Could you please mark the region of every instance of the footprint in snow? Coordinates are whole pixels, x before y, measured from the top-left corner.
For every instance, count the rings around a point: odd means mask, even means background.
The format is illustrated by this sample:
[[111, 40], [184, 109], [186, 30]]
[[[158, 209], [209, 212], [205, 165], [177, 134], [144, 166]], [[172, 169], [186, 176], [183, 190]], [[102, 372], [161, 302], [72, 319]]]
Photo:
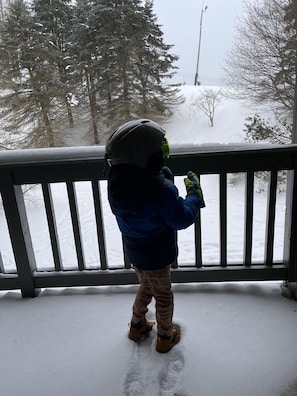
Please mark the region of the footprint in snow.
[[167, 354], [160, 354], [155, 351], [155, 339], [153, 331], [149, 337], [140, 343], [133, 346], [133, 351], [130, 358], [130, 364], [125, 378], [124, 387], [124, 396], [150, 396], [154, 395], [165, 396], [191, 396], [182, 390], [182, 380], [185, 361], [183, 351], [179, 345], [175, 347]]
[[145, 393], [145, 387], [143, 383], [136, 378], [135, 379], [131, 379], [125, 383], [125, 396], [143, 396]]
[[[179, 383], [181, 382], [182, 373], [185, 364], [184, 357], [182, 350], [175, 347], [176, 348], [169, 352], [165, 363], [159, 374], [159, 381], [160, 387], [162, 391], [174, 391]], [[172, 396], [182, 395], [182, 393], [175, 392]]]
[[149, 372], [152, 356], [152, 348], [153, 338], [149, 337], [139, 343], [133, 345], [133, 352], [130, 361], [130, 366], [126, 376], [124, 386], [125, 396], [144, 396], [146, 392], [146, 385], [147, 380], [146, 376]]

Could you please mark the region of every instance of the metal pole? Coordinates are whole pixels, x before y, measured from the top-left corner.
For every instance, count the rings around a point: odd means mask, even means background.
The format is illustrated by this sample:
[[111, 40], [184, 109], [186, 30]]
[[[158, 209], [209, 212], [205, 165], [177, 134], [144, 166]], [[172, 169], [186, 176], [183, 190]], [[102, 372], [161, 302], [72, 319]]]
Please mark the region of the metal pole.
[[293, 123], [291, 139], [291, 143], [296, 144], [297, 142], [297, 55], [296, 53], [295, 66], [295, 80], [294, 95], [294, 99], [293, 118]]
[[204, 0], [202, 1], [202, 5], [200, 17], [200, 25], [199, 38], [198, 51], [196, 69], [195, 76], [194, 85], [200, 85], [200, 83], [198, 77], [198, 73], [200, 56], [201, 40], [202, 30], [203, 14], [207, 9], [208, 8], [206, 5], [204, 9]]

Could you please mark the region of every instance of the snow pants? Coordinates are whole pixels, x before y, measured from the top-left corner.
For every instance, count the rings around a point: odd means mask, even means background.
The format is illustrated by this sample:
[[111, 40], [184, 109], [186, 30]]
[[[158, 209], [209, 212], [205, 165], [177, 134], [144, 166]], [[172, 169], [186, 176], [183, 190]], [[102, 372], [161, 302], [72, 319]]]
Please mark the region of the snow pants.
[[170, 269], [172, 265], [169, 265], [157, 270], [144, 270], [134, 267], [136, 273], [140, 284], [139, 288], [137, 292], [133, 306], [133, 310], [132, 321], [136, 323], [143, 319], [148, 311], [148, 306], [154, 296], [156, 305], [155, 306], [156, 310], [157, 330], [159, 335], [171, 335], [174, 304], [173, 294], [171, 288]]

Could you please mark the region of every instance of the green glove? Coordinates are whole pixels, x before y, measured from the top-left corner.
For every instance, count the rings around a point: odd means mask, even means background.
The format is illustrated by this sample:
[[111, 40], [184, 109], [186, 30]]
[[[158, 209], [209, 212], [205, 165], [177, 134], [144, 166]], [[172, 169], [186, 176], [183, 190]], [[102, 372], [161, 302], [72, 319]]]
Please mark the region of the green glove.
[[190, 171], [187, 174], [187, 178], [184, 179], [185, 186], [187, 191], [187, 195], [192, 194], [197, 194], [199, 198], [200, 202], [200, 206], [201, 208], [205, 207], [205, 201], [204, 203], [203, 193], [201, 187], [200, 182], [197, 176], [194, 172]]

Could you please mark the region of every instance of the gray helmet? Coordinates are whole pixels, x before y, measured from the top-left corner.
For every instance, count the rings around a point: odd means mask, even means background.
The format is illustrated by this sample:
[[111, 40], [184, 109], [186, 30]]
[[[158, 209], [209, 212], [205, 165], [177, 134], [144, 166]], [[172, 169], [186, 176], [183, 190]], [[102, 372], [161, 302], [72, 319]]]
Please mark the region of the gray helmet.
[[106, 157], [110, 165], [128, 164], [137, 166], [143, 168], [160, 169], [163, 164], [163, 146], [166, 142], [168, 150], [168, 144], [165, 137], [166, 131], [157, 123], [148, 119], [139, 119], [137, 120], [129, 121], [118, 128], [110, 137], [106, 145]]

